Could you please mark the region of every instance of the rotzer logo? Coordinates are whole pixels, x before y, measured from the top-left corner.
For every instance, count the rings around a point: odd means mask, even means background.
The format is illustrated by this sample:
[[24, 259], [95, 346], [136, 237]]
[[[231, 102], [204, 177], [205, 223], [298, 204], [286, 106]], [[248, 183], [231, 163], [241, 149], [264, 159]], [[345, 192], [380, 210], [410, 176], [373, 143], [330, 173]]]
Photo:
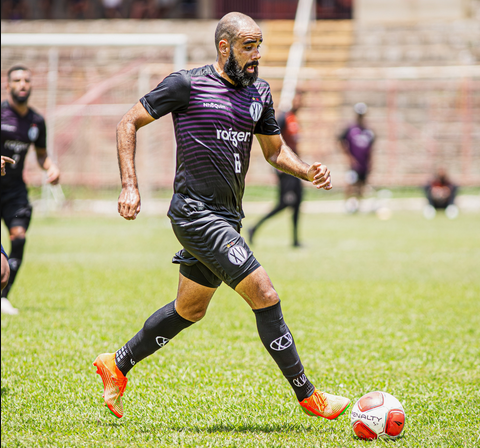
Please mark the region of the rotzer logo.
[[217, 140], [231, 141], [235, 148], [238, 146], [238, 142], [250, 142], [251, 132], [244, 132], [232, 131], [232, 127], [227, 130], [221, 130], [217, 129]]
[[293, 343], [293, 339], [292, 335], [288, 332], [287, 333], [280, 337], [274, 340], [270, 345], [271, 348], [276, 351], [281, 351], [286, 349], [290, 347]]
[[230, 262], [235, 265], [239, 266], [243, 264], [247, 259], [248, 255], [247, 251], [241, 246], [234, 246], [229, 248], [228, 253], [228, 257]]

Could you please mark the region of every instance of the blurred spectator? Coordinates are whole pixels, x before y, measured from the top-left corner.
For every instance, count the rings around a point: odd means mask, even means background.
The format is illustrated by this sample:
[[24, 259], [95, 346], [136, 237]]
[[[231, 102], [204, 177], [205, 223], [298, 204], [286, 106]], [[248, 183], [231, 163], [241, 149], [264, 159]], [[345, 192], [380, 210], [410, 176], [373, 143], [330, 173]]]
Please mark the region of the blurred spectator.
[[450, 181], [444, 168], [439, 168], [433, 180], [429, 184], [424, 187], [425, 193], [429, 204], [424, 209], [424, 215], [426, 219], [434, 219], [437, 210], [444, 210], [448, 218], [453, 219], [457, 217], [459, 212], [457, 207], [454, 203], [457, 191], [457, 186]]
[[354, 107], [356, 118], [356, 123], [346, 128], [339, 137], [339, 141], [341, 146], [348, 158], [350, 169], [346, 175], [346, 201], [345, 206], [348, 213], [354, 213], [358, 211], [359, 207], [359, 201], [362, 197], [364, 188], [369, 174], [371, 170], [371, 158], [375, 136], [372, 130], [366, 127], [364, 118], [367, 111], [367, 105], [364, 103], [357, 103]]
[[24, 0], [2, 0], [1, 13], [2, 20], [22, 20], [27, 19], [27, 6]]
[[68, 7], [69, 18], [76, 20], [87, 19], [88, 0], [69, 0]]
[[[248, 231], [250, 243], [253, 244], [254, 235], [260, 226], [267, 220], [271, 218], [286, 208], [291, 207], [293, 211], [292, 219], [293, 229], [293, 247], [301, 247], [298, 235], [298, 224], [303, 193], [302, 181], [298, 178], [283, 172], [276, 170], [278, 179], [279, 195], [277, 205], [266, 215], [259, 220], [257, 224]], [[298, 155], [299, 126], [296, 115], [301, 106], [302, 98], [302, 93], [298, 90], [292, 102], [292, 107], [290, 111], [285, 113], [280, 113], [277, 118], [281, 133], [287, 145]]]
[[130, 10], [130, 19], [152, 19], [158, 17], [157, 4], [156, 0], [133, 0]]
[[102, 0], [102, 4], [104, 13], [104, 17], [109, 19], [112, 18], [122, 18], [121, 9], [123, 0]]

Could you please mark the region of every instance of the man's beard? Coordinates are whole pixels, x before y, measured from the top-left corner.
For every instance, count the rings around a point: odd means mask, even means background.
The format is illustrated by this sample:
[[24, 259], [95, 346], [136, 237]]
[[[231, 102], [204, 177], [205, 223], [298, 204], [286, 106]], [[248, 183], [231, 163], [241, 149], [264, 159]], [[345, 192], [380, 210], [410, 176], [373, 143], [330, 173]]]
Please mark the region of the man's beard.
[[[248, 63], [242, 68], [239, 64], [234, 54], [232, 49], [228, 58], [224, 66], [224, 71], [235, 84], [243, 87], [247, 87], [253, 85], [256, 81], [258, 77], [258, 61], [253, 61]], [[249, 73], [246, 71], [249, 66], [254, 66], [254, 73]]]
[[12, 91], [11, 94], [12, 98], [16, 104], [24, 104], [28, 101], [31, 91], [28, 91], [26, 95], [24, 96], [20, 96], [16, 94], [16, 93]]

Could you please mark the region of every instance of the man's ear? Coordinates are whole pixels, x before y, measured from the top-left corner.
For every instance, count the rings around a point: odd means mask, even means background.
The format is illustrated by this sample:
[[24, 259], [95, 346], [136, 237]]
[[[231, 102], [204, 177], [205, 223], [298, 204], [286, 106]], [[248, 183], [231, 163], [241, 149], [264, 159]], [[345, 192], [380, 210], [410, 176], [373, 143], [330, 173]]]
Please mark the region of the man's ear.
[[222, 56], [223, 57], [227, 58], [229, 55], [230, 49], [230, 45], [227, 40], [221, 40], [219, 43], [219, 51]]

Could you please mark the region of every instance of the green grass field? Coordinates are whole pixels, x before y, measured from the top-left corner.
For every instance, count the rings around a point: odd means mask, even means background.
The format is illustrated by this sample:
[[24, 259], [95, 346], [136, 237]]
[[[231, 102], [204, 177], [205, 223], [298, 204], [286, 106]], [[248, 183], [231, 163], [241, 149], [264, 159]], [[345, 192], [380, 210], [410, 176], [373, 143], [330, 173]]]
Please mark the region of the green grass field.
[[[479, 415], [480, 405], [480, 215], [463, 215], [451, 222], [441, 215], [431, 222], [414, 213], [398, 213], [386, 222], [373, 216], [309, 215], [302, 216], [303, 249], [290, 249], [290, 225], [287, 213], [268, 223], [260, 231], [253, 251], [269, 273], [281, 298], [286, 321], [295, 337], [308, 377], [321, 389], [350, 397], [353, 402], [371, 390], [384, 390], [396, 396], [405, 406], [407, 422], [403, 438], [394, 442], [364, 442], [353, 437], [349, 413], [332, 422], [308, 417], [300, 411], [290, 387], [264, 349], [258, 337], [253, 313], [242, 299], [223, 284], [217, 292], [205, 317], [130, 372], [123, 419], [117, 420], [103, 407], [101, 380], [92, 364], [98, 353], [117, 350], [133, 335], [152, 312], [175, 298], [178, 268], [169, 262], [179, 248], [166, 218], [140, 217], [134, 223], [117, 218], [35, 218], [29, 230], [25, 261], [9, 299], [21, 310], [20, 316], [2, 316], [1, 398], [2, 404], [2, 447], [377, 447], [472, 447], [480, 445]], [[256, 218], [248, 216], [246, 227]]]

